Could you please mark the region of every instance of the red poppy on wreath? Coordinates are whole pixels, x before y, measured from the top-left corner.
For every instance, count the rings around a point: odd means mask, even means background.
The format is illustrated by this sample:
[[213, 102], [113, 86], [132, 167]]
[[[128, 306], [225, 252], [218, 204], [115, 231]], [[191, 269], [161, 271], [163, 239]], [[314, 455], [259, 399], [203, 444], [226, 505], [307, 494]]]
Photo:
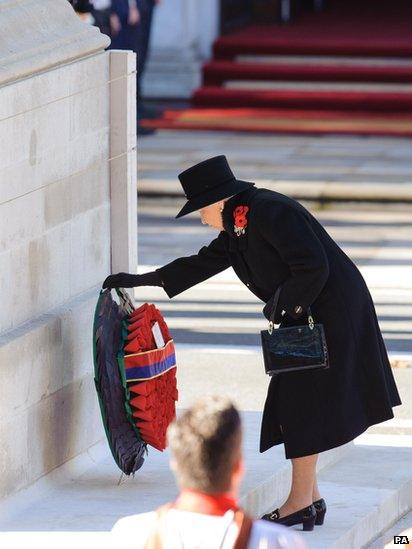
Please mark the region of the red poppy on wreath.
[[241, 235], [245, 234], [245, 230], [247, 226], [247, 219], [246, 215], [249, 210], [249, 206], [237, 206], [234, 210], [233, 214], [235, 223], [234, 226], [234, 231], [237, 236], [241, 236]]

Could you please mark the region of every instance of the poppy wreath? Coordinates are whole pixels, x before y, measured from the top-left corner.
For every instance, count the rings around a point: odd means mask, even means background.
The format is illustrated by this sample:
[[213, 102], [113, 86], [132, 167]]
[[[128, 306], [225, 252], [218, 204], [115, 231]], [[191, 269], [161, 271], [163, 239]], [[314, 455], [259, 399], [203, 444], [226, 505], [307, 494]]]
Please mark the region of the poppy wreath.
[[[175, 351], [173, 340], [162, 314], [153, 304], [146, 303], [135, 309], [127, 293], [121, 289], [116, 289], [121, 304], [114, 300], [109, 290], [102, 290], [96, 308], [94, 324], [94, 351], [95, 383], [106, 434], [112, 454], [119, 468], [127, 475], [135, 473], [143, 464], [148, 444], [162, 452], [166, 447], [166, 431], [169, 424], [176, 416], [175, 404], [178, 398]], [[157, 346], [154, 335], [155, 328], [157, 335], [159, 346]]]
[[[134, 423], [146, 443], [161, 451], [166, 448], [166, 429], [176, 416], [175, 403], [178, 399], [178, 395], [176, 379], [176, 363], [174, 343], [165, 321], [159, 310], [152, 304], [145, 303], [128, 316], [124, 323], [124, 330], [123, 349], [119, 354], [119, 365], [124, 372], [129, 393], [129, 402]], [[157, 347], [152, 328], [157, 324], [163, 341], [161, 347]]]
[[239, 205], [235, 208], [233, 212], [234, 220], [234, 231], [237, 236], [244, 235], [247, 225], [247, 213], [249, 210], [248, 206]]

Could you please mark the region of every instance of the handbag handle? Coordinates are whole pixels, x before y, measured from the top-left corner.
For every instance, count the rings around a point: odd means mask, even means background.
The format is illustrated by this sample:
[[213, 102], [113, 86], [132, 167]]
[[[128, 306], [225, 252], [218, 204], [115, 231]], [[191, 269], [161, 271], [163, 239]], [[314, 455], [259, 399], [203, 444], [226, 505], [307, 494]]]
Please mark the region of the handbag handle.
[[[275, 313], [277, 308], [278, 303], [281, 290], [281, 286], [278, 286], [274, 296], [273, 308], [269, 316], [269, 326], [268, 330], [269, 334], [272, 334], [273, 330]], [[314, 326], [314, 321], [312, 315], [310, 305], [307, 310], [308, 312], [308, 323], [311, 330], [313, 330]]]

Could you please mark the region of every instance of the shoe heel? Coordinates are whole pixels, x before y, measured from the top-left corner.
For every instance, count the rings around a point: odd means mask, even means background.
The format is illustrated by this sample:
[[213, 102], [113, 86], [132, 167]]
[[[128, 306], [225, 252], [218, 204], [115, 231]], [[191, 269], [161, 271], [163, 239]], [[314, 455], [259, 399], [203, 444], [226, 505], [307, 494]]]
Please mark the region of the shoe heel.
[[327, 510], [324, 510], [317, 512], [317, 515], [315, 521], [315, 525], [321, 525], [324, 523], [324, 519], [326, 511]]
[[312, 516], [314, 517], [308, 517], [303, 519], [303, 531], [312, 531], [314, 528], [315, 523], [316, 519], [316, 516]]

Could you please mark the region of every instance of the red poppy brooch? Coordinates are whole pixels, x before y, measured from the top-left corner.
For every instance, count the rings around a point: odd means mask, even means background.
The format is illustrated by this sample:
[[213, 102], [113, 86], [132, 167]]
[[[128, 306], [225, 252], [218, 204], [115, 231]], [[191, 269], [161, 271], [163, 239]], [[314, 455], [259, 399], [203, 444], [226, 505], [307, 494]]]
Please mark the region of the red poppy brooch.
[[247, 219], [246, 215], [249, 210], [249, 206], [240, 206], [235, 207], [233, 214], [234, 218], [234, 231], [237, 236], [245, 235], [245, 230], [247, 226]]

